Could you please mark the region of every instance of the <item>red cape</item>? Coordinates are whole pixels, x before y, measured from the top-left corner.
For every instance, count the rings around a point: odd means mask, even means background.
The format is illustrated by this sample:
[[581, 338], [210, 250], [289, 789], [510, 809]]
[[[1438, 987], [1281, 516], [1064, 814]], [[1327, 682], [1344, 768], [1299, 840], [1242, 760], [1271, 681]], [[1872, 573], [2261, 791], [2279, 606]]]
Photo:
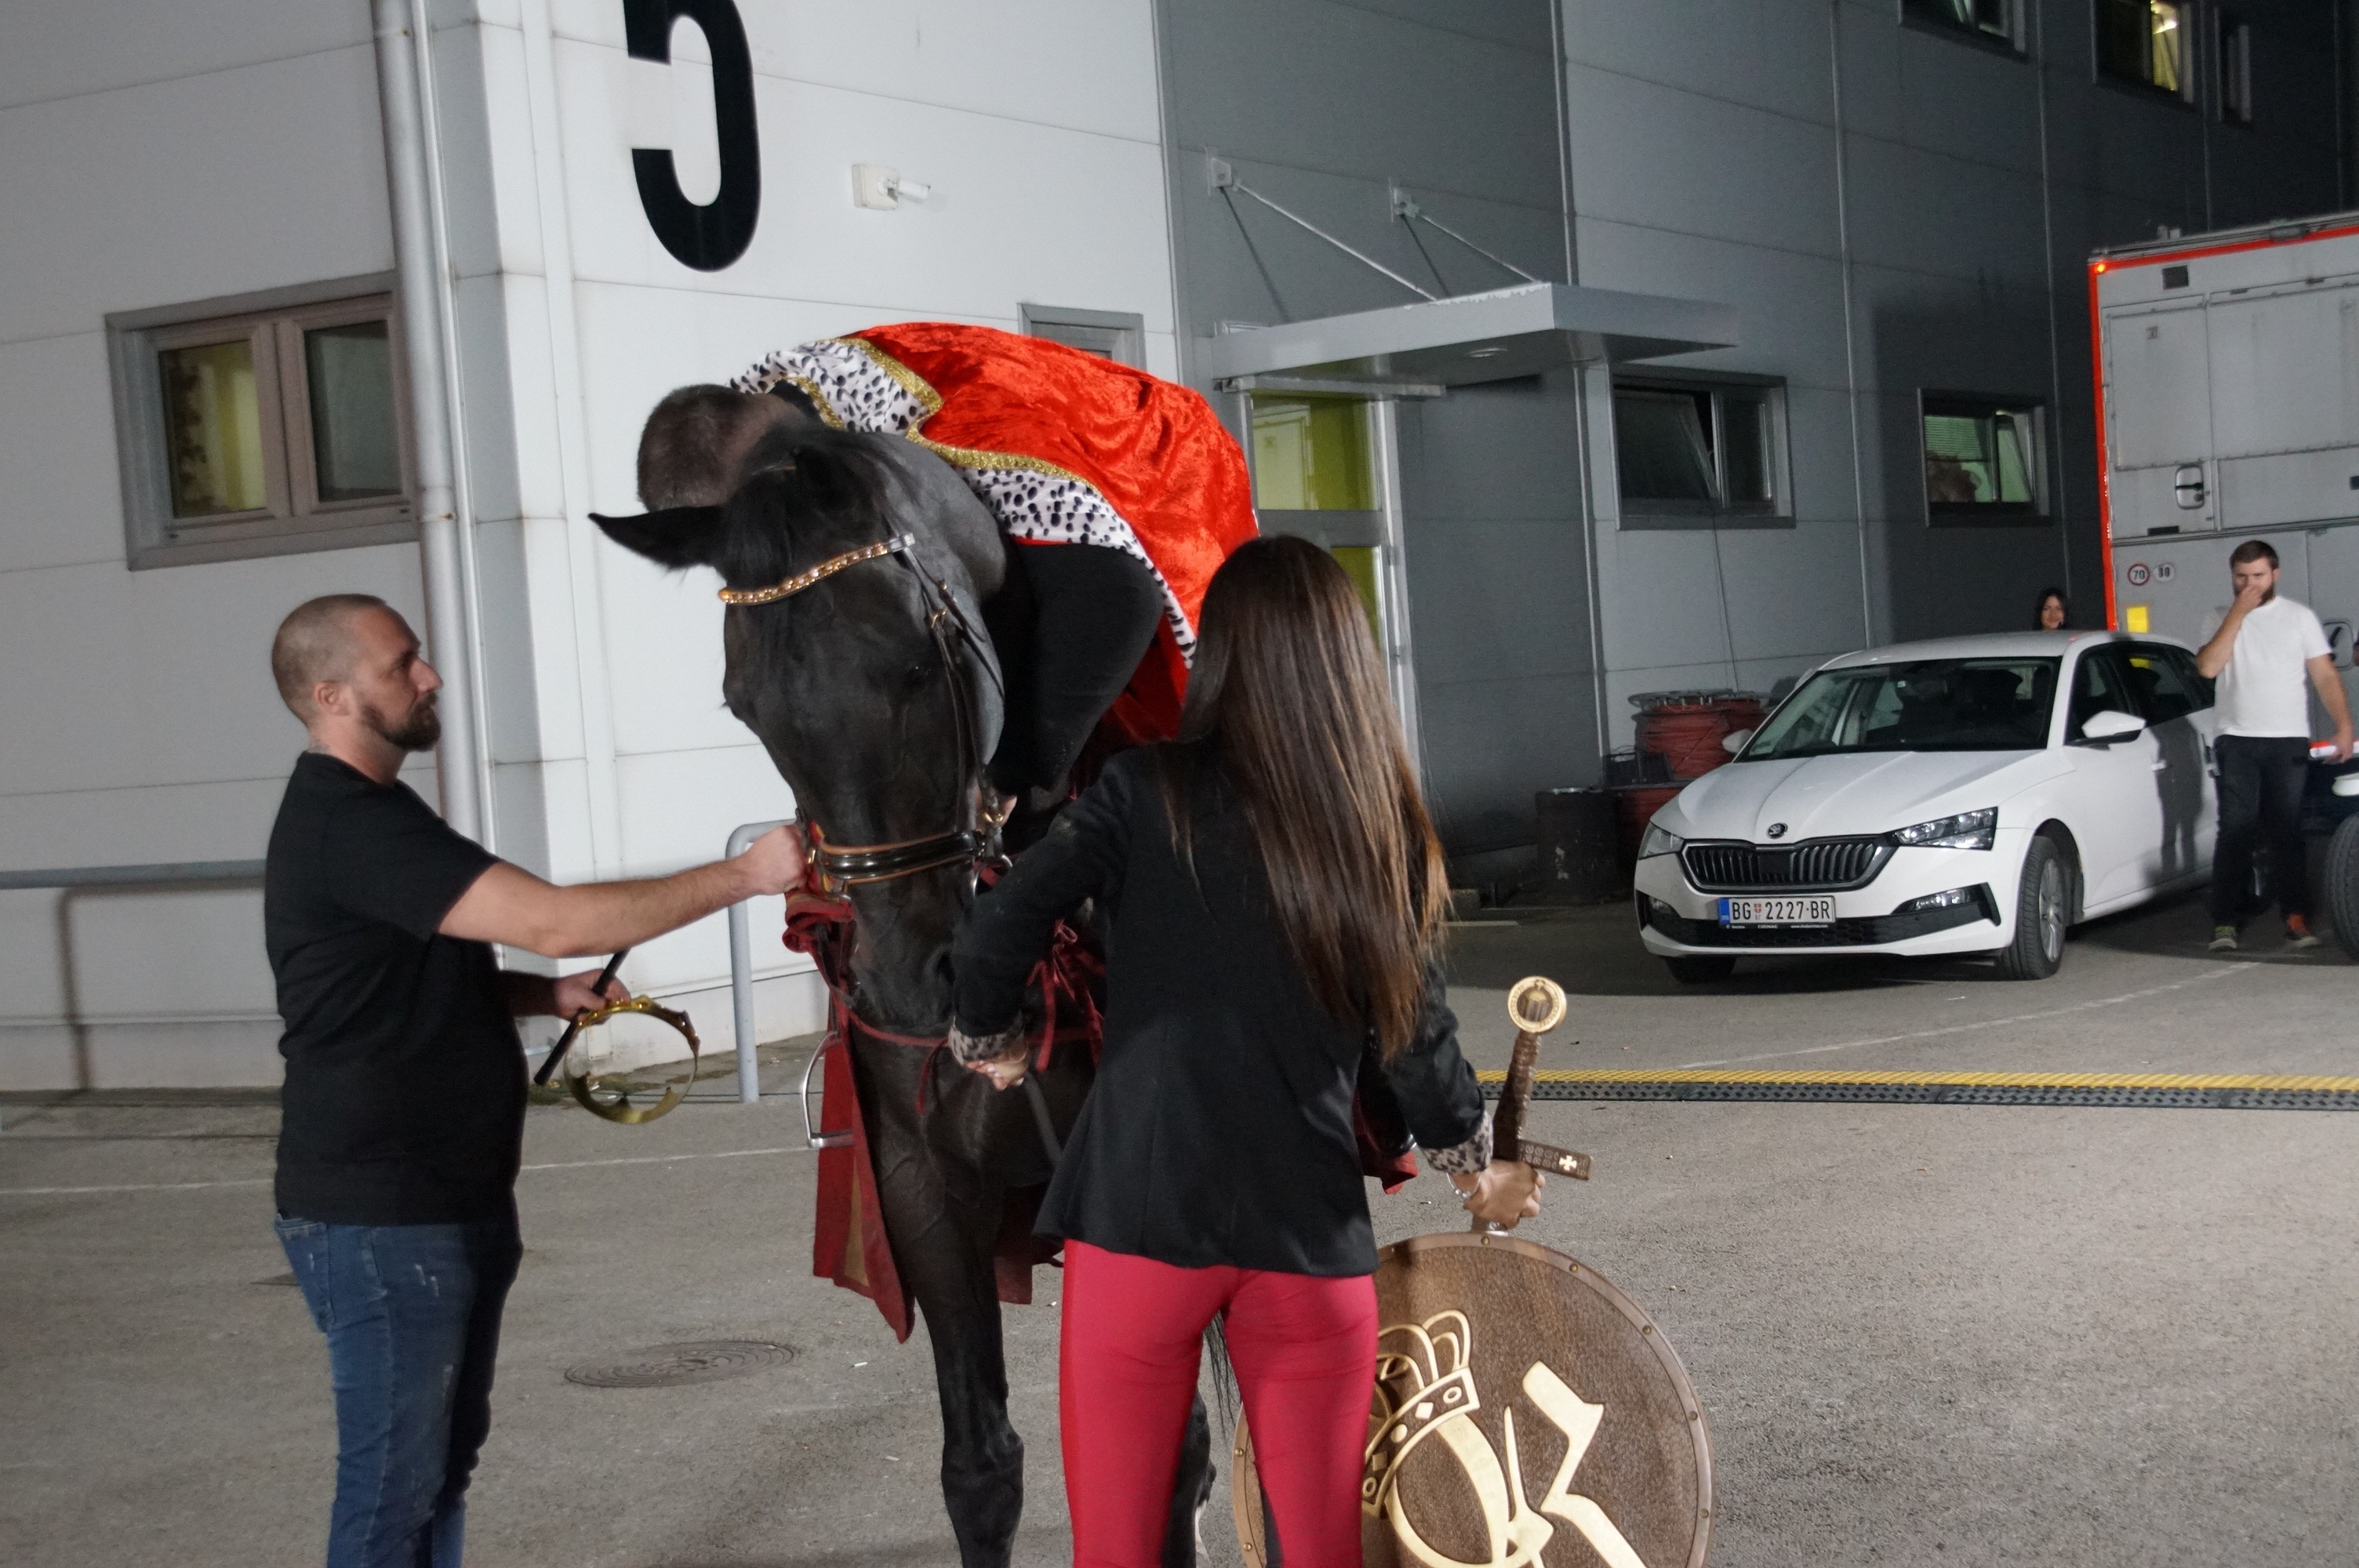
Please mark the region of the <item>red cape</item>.
[[1204, 589], [1222, 561], [1257, 531], [1244, 453], [1205, 400], [1187, 388], [1065, 345], [990, 328], [938, 322], [886, 325], [775, 354], [735, 384], [758, 392], [787, 380], [801, 389], [833, 425], [906, 436], [958, 467], [1016, 540], [1037, 546], [1076, 541], [1111, 545], [1139, 556], [1158, 574], [1166, 595], [1166, 622], [1108, 719], [1121, 740], [1135, 744], [1175, 735]]

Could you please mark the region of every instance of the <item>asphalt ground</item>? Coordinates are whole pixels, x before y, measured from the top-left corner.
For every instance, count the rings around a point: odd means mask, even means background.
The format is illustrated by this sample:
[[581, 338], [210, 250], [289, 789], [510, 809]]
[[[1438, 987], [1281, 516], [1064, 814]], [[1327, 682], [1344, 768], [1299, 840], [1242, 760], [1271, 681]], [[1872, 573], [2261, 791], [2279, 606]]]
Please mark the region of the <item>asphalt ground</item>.
[[[1532, 1108], [1532, 1134], [1594, 1156], [1593, 1183], [1557, 1183], [1523, 1232], [1601, 1271], [1650, 1312], [1682, 1357], [1709, 1412], [1720, 1479], [1714, 1563], [2319, 1564], [2356, 1561], [2359, 1117], [2330, 1112], [1550, 1101]], [[508, 1313], [492, 1434], [471, 1505], [471, 1563], [580, 1566], [953, 1563], [937, 1487], [938, 1433], [929, 1356], [896, 1343], [869, 1305], [809, 1275], [812, 1164], [790, 1099], [751, 1106], [699, 1102], [645, 1128], [612, 1127], [565, 1105], [532, 1110], [519, 1193], [528, 1252]], [[265, 1099], [158, 1094], [0, 1101], [0, 1563], [32, 1565], [303, 1563], [319, 1560], [334, 1442], [324, 1356], [268, 1228], [274, 1107]], [[1532, 971], [1560, 979], [1574, 1005], [1542, 1060], [1550, 1066], [1796, 1066], [2340, 1074], [2359, 1071], [2359, 985], [2334, 949], [2290, 955], [2267, 936], [2232, 959], [2206, 954], [2201, 906], [2186, 900], [2078, 934], [2055, 980], [2009, 985], [1974, 964], [1775, 960], [1717, 987], [1675, 989], [1615, 907], [1455, 931], [1453, 1000], [1478, 1065], [1505, 1065], [1504, 986]], [[1039, 1304], [1007, 1314], [1014, 1415], [1030, 1447], [1023, 1563], [1067, 1559], [1054, 1411], [1056, 1274], [1039, 1271]], [[726, 1338], [788, 1345], [792, 1360], [725, 1381], [657, 1390], [579, 1387], [564, 1371], [665, 1343]], [[1451, 1196], [1430, 1177], [1375, 1203], [1382, 1238], [1462, 1226]], [[1208, 1561], [1237, 1562], [1223, 1488], [1203, 1520]], [[769, 1087], [786, 1087], [805, 1042], [766, 1053]]]

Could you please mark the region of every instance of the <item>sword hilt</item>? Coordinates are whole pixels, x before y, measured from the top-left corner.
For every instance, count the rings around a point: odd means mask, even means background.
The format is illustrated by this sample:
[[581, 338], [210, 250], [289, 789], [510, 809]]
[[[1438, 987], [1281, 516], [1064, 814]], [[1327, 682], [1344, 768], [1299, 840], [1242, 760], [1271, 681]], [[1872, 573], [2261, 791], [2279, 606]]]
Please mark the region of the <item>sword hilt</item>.
[[[1518, 1032], [1493, 1119], [1494, 1158], [1522, 1161], [1540, 1169], [1582, 1180], [1589, 1179], [1589, 1162], [1587, 1156], [1522, 1138], [1522, 1127], [1535, 1076], [1539, 1038], [1560, 1024], [1569, 1008], [1565, 993], [1553, 980], [1534, 975], [1519, 981], [1508, 991], [1508, 1012]], [[1478, 1217], [1472, 1227], [1480, 1232], [1487, 1227]]]

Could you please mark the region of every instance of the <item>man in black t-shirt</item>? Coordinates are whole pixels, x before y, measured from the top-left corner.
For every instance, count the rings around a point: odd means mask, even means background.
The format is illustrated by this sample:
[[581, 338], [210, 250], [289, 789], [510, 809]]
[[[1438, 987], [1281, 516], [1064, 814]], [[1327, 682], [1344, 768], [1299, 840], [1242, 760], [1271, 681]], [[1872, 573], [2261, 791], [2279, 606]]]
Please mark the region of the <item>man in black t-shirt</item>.
[[516, 1015], [571, 1015], [628, 994], [615, 982], [602, 999], [590, 973], [551, 978], [499, 970], [490, 943], [565, 958], [631, 946], [753, 895], [782, 892], [801, 880], [802, 846], [789, 829], [774, 830], [736, 858], [657, 880], [557, 887], [500, 860], [451, 829], [397, 776], [404, 759], [438, 741], [437, 676], [402, 618], [374, 597], [338, 594], [302, 604], [280, 626], [271, 654], [278, 691], [311, 737], [291, 776], [268, 844], [264, 929], [283, 1022], [286, 1067], [276, 1184], [278, 1236], [330, 1353], [341, 1441], [328, 1568], [457, 1568], [467, 1483], [489, 1425], [489, 1395], [502, 1309], [521, 1253], [512, 1192], [520, 1159], [526, 1079]]

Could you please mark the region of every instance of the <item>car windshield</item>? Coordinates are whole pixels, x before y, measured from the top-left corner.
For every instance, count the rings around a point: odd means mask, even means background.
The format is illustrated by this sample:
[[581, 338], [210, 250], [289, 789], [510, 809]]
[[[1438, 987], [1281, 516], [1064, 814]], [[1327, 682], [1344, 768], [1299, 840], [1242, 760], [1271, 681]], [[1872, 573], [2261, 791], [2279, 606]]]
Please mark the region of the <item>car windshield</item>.
[[2034, 750], [2045, 747], [2059, 663], [2055, 658], [1993, 657], [1925, 660], [1821, 670], [1788, 697], [1747, 744], [1740, 760], [1770, 760], [1858, 752]]

